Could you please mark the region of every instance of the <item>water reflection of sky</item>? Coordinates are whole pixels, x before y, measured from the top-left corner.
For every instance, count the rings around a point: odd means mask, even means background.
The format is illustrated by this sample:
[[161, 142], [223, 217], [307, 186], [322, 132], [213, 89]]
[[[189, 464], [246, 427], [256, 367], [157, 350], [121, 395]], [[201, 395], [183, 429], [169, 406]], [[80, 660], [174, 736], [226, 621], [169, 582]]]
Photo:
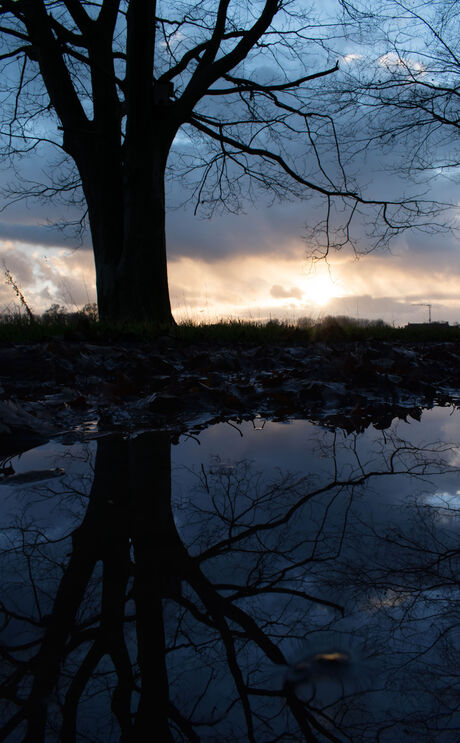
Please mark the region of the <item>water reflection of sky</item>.
[[[334, 472], [333, 445], [342, 475], [352, 472], [360, 464], [368, 470], [381, 468], [385, 453], [391, 452], [391, 438], [407, 441], [414, 447], [429, 447], [433, 444], [444, 444], [442, 458], [445, 466], [441, 475], [437, 467], [435, 476], [417, 480], [416, 486], [412, 477], [401, 475], [395, 484], [395, 478], [381, 478], [371, 483], [375, 497], [366, 500], [365, 507], [367, 512], [383, 517], [392, 506], [404, 504], [410, 496], [417, 494], [430, 501], [442, 492], [457, 494], [460, 478], [456, 468], [460, 466], [460, 415], [449, 408], [435, 408], [424, 412], [422, 420], [395, 421], [389, 431], [383, 432], [370, 427], [364, 434], [348, 435], [342, 430], [333, 432], [307, 421], [295, 420], [288, 424], [266, 421], [260, 428], [260, 422], [223, 423], [203, 431], [197, 438], [183, 437], [179, 446], [172, 448], [173, 478], [176, 494], [187, 490], [202, 467], [234, 467], [240, 462], [250, 462], [255, 470], [269, 480], [277, 471], [302, 476], [312, 475], [320, 480], [330, 478]], [[437, 456], [428, 450], [427, 455], [433, 460]]]
[[[94, 442], [65, 447], [53, 442], [12, 460], [16, 473], [62, 467], [66, 474], [26, 486], [5, 483], [0, 487], [3, 663], [1, 674], [3, 740], [37, 740], [38, 722], [28, 710], [47, 708], [47, 740], [59, 740], [59, 729], [73, 718], [78, 732], [72, 740], [117, 741], [123, 724], [125, 737], [147, 698], [152, 719], [163, 717], [162, 740], [297, 741], [429, 741], [457, 743], [460, 723], [458, 668], [460, 640], [460, 605], [458, 591], [459, 464], [460, 414], [445, 407], [425, 412], [421, 421], [399, 421], [384, 432], [373, 428], [359, 435], [329, 430], [306, 421], [221, 423], [193, 436], [184, 436], [171, 450], [171, 489], [169, 483], [169, 435], [148, 433], [130, 441], [117, 438]], [[71, 566], [93, 559], [93, 570], [57, 664], [59, 678], [43, 700], [34, 684], [50, 681], [47, 626], [58, 634], [70, 607], [58, 609], [63, 594], [79, 582]], [[169, 690], [161, 689], [161, 671], [155, 670], [153, 687], [141, 653], [151, 653], [154, 638], [156, 664], [164, 664]], [[124, 637], [132, 671], [122, 671], [121, 650], [102, 645], [112, 636]], [[77, 681], [96, 653], [101, 654], [75, 702]], [[128, 717], [120, 697], [120, 677], [131, 685]], [[113, 592], [126, 606], [117, 623], [117, 602], [107, 614]], [[5, 732], [22, 709], [25, 720]], [[15, 694], [11, 695], [12, 677], [22, 678]]]

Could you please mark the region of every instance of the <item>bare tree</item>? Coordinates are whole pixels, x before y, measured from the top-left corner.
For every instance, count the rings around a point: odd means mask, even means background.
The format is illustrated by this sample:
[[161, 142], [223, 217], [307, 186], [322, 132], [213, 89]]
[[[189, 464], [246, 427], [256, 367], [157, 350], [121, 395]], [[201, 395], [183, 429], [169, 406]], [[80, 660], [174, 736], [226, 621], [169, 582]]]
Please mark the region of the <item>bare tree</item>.
[[[139, 0], [0, 0], [3, 75], [3, 138], [8, 154], [28, 151], [45, 141], [55, 144], [73, 161], [79, 173], [53, 185], [32, 188], [38, 196], [52, 197], [62, 190], [71, 194], [81, 181], [95, 256], [98, 301], [101, 318], [113, 321], [133, 320], [172, 323], [167, 277], [165, 225], [165, 168], [177, 169], [180, 157], [173, 157], [179, 132], [195, 145], [195, 158], [187, 151], [184, 170], [199, 173], [196, 202], [207, 207], [224, 202], [229, 209], [236, 209], [245, 177], [276, 196], [316, 194], [325, 201], [327, 246], [349, 240], [352, 221], [361, 208], [369, 209], [374, 219], [381, 219], [384, 237], [392, 236], [421, 215], [418, 201], [385, 202], [363, 199], [354, 183], [349, 183], [342, 166], [332, 116], [318, 112], [309, 104], [314, 84], [337, 71], [337, 64], [326, 51], [325, 37], [333, 38], [342, 32], [338, 21], [315, 20], [312, 12], [285, 0], [242, 3], [226, 0], [169, 5]], [[341, 216], [341, 238], [333, 239], [334, 205]]]
[[352, 57], [340, 84], [336, 86], [333, 94], [339, 109], [358, 106], [361, 113], [360, 128], [355, 127], [353, 132], [359, 147], [373, 145], [393, 149], [397, 155], [397, 168], [406, 174], [428, 177], [441, 173], [454, 177], [459, 161], [460, 46], [459, 41], [460, 3], [456, 0], [438, 0], [428, 3], [417, 0], [359, 0], [350, 3], [345, 0], [344, 5], [349, 34], [354, 44]]

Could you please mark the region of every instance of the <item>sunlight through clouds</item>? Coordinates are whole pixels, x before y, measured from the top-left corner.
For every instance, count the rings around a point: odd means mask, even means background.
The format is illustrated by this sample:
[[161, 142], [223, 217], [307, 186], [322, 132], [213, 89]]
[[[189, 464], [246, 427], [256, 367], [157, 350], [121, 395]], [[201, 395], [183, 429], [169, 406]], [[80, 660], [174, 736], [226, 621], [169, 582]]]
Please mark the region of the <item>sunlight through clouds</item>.
[[[299, 245], [296, 250], [281, 247], [278, 254], [234, 254], [212, 260], [197, 256], [171, 256], [168, 269], [173, 312], [177, 320], [191, 320], [209, 322], [223, 318], [241, 318], [263, 321], [273, 318], [291, 321], [307, 316], [314, 319], [329, 314], [382, 320], [398, 325], [425, 320], [426, 309], [418, 303], [432, 303], [433, 320], [460, 322], [460, 299], [458, 293], [460, 275], [437, 253], [426, 253], [423, 262], [414, 263], [409, 249], [401, 248], [400, 254], [391, 256], [374, 254], [356, 261], [353, 255], [343, 253], [333, 256], [329, 264], [321, 262], [312, 264], [306, 259], [306, 249]], [[40, 314], [56, 302], [71, 311], [96, 300], [94, 263], [91, 251], [30, 245], [5, 240], [0, 246], [0, 256], [16, 280], [33, 311]], [[15, 307], [16, 298], [10, 286], [0, 281], [0, 310], [9, 311]]]
[[170, 262], [169, 273], [172, 290], [173, 307], [180, 316], [200, 317], [243, 316], [261, 320], [275, 317], [292, 319], [307, 314], [316, 315], [325, 308], [332, 299], [347, 295], [339, 272], [323, 263], [312, 266], [300, 255], [298, 261], [291, 258], [276, 258], [270, 255], [250, 256], [239, 256], [211, 262], [185, 257]]
[[341, 287], [341, 283], [337, 277], [334, 278], [333, 272], [328, 270], [329, 269], [323, 264], [320, 269], [317, 267], [313, 268], [301, 282], [301, 286], [303, 287], [305, 296], [313, 303], [321, 307], [325, 306], [334, 298], [342, 297], [345, 292]]

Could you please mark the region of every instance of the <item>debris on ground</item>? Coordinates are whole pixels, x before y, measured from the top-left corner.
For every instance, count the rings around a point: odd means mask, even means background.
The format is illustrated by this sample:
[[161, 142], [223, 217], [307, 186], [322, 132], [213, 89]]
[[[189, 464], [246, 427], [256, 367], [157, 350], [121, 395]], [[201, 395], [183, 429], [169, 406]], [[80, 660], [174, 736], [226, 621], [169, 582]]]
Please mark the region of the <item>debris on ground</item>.
[[130, 433], [147, 428], [166, 428], [176, 432], [195, 430], [221, 420], [248, 420], [258, 416], [279, 420], [305, 418], [350, 431], [361, 431], [372, 424], [378, 428], [387, 428], [395, 417], [420, 419], [422, 408], [459, 403], [460, 396], [460, 342], [395, 343], [378, 341], [341, 343], [313, 343], [291, 346], [267, 346], [188, 343], [165, 336], [154, 341], [136, 341], [114, 344], [60, 341], [3, 345], [0, 349], [0, 452], [3, 457], [30, 448], [56, 435], [83, 437], [119, 430]]

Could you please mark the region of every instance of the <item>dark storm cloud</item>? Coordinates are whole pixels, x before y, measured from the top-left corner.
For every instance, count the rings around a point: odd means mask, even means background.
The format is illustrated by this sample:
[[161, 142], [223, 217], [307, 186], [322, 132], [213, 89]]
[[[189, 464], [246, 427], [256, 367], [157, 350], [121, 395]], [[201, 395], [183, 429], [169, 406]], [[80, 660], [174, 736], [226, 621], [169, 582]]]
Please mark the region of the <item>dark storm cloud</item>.
[[[312, 200], [299, 200], [287, 193], [285, 200], [267, 204], [267, 194], [256, 190], [253, 201], [242, 196], [242, 211], [238, 214], [214, 214], [212, 219], [203, 218], [204, 212], [194, 213], [195, 202], [190, 202], [183, 208], [172, 208], [192, 195], [184, 186], [184, 180], [176, 175], [167, 185], [167, 204], [169, 208], [167, 223], [168, 254], [172, 258], [183, 256], [198, 257], [210, 262], [232, 255], [277, 255], [302, 257], [302, 251], [308, 253], [309, 245], [303, 238], [311, 226], [324, 216], [325, 203], [319, 198]], [[82, 217], [84, 206], [59, 204], [50, 198], [39, 201], [31, 199], [13, 204], [5, 211], [6, 218], [0, 224], [0, 238], [32, 244], [69, 247], [79, 245], [79, 239], [71, 228], [65, 233], [46, 223], [75, 221]], [[420, 193], [428, 186], [432, 195], [443, 200], [452, 200], [453, 184], [445, 178], [432, 178], [429, 184], [418, 185], [408, 182], [407, 177], [389, 172], [389, 163], [404, 163], [408, 153], [397, 142], [391, 153], [367, 152], [365, 159], [360, 155], [347, 165], [348, 171], [357, 183], [361, 184], [367, 197], [394, 199], [403, 194]], [[457, 245], [451, 236], [407, 232], [393, 243], [395, 253], [410, 253], [412, 262], [420, 260], [428, 266], [444, 266], [454, 254]], [[53, 167], [57, 157], [56, 150], [51, 145], [43, 145], [38, 154], [32, 153], [20, 162], [20, 175], [29, 183], [47, 183], [47, 174], [56, 176], [58, 169]], [[289, 155], [294, 164], [300, 163], [305, 159], [306, 141], [300, 134], [289, 146]], [[0, 189], [14, 187], [15, 175], [11, 170], [5, 169], [0, 172]], [[334, 171], [334, 149], [323, 144], [321, 148], [324, 165]], [[369, 239], [365, 237], [365, 229], [358, 221], [356, 234], [361, 249], [366, 251], [369, 246]], [[276, 73], [276, 68], [266, 67], [257, 71], [261, 79], [271, 79]], [[87, 248], [91, 246], [90, 237], [87, 233], [81, 246]], [[173, 151], [169, 162], [173, 169], [177, 152]], [[317, 170], [310, 180], [319, 181], [321, 177]], [[314, 170], [314, 158], [304, 164]], [[187, 148], [188, 144], [180, 144], [175, 150]], [[424, 198], [430, 198], [430, 193], [425, 193]], [[202, 155], [207, 154], [203, 146]]]
[[[298, 257], [303, 249], [307, 255], [312, 246], [306, 237], [314, 226], [325, 218], [327, 202], [319, 196], [308, 199], [312, 194], [305, 188], [305, 198], [299, 199], [287, 194], [286, 199], [267, 205], [267, 195], [262, 192], [256, 193], [254, 200], [243, 203], [243, 211], [238, 214], [215, 214], [211, 220], [204, 218], [198, 207], [197, 215], [193, 214], [194, 203], [183, 208], [170, 210], [167, 225], [168, 249], [171, 256], [196, 256], [211, 261], [230, 255], [288, 254], [294, 250]], [[403, 166], [408, 156], [407, 150], [397, 142], [391, 153], [367, 152], [365, 157], [361, 154], [346, 165], [351, 178], [350, 183], [358, 183], [365, 198], [390, 201], [409, 199], [417, 196], [426, 202], [425, 209], [431, 199], [446, 202], [454, 200], [453, 184], [444, 177], [432, 178], [425, 183], [414, 183], [402, 172], [397, 172], [397, 168]], [[413, 268], [426, 266], [438, 270], [448, 269], [458, 250], [457, 241], [453, 234], [441, 229], [432, 231], [432, 217], [422, 218], [423, 230], [407, 229], [390, 243], [391, 254], [402, 257], [407, 263], [408, 273]], [[359, 252], [367, 253], [377, 241], [385, 228], [381, 218], [374, 226], [375, 209], [360, 207], [353, 218], [352, 234]], [[167, 202], [170, 206], [184, 202], [189, 195], [181, 180], [177, 178], [169, 184]], [[299, 134], [298, 140], [292, 144], [290, 153], [293, 164], [305, 156], [305, 143]], [[436, 218], [440, 226], [456, 217], [454, 212], [441, 212]], [[343, 226], [347, 216], [338, 207], [334, 224]], [[321, 177], [311, 177], [312, 181], [321, 182]], [[323, 147], [326, 162], [328, 157], [327, 148]], [[393, 255], [387, 254], [389, 264]], [[360, 210], [365, 213], [359, 217]]]
[[0, 169], [0, 208], [2, 215], [0, 223], [0, 240], [9, 240], [22, 243], [54, 247], [91, 247], [89, 235], [81, 232], [80, 223], [86, 208], [78, 199], [78, 192], [65, 192], [56, 196], [47, 195], [46, 189], [68, 178], [72, 181], [76, 174], [63, 159], [62, 152], [47, 143], [43, 143], [35, 150], [31, 151], [25, 156], [16, 160], [14, 168], [3, 165]]
[[249, 205], [245, 212], [237, 215], [230, 214], [216, 215], [210, 220], [201, 218], [193, 214], [191, 209], [171, 210], [167, 217], [167, 230], [168, 252], [172, 258], [181, 256], [202, 258], [210, 262], [221, 259], [227, 256], [273, 254], [288, 256], [295, 250], [298, 256], [303, 249], [302, 236], [305, 220], [305, 212], [298, 204], [286, 203], [277, 204], [269, 207], [262, 202], [256, 205]]
[[[80, 240], [73, 234], [67, 233], [51, 225], [9, 223], [5, 222], [0, 222], [0, 240], [5, 240], [34, 245], [38, 245], [54, 247], [70, 247], [75, 246]], [[88, 243], [81, 246], [84, 247], [89, 247]]]

